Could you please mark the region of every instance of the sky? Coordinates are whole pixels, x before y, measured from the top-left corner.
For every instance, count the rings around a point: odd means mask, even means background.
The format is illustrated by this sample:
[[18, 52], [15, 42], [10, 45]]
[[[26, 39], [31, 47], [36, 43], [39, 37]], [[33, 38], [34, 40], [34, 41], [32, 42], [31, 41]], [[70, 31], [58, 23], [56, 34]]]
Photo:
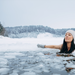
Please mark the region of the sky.
[[58, 29], [67, 28], [75, 28], [75, 0], [0, 0], [0, 22], [4, 25], [2, 26], [7, 27], [22, 26], [37, 25], [41, 25], [50, 27], [55, 29], [60, 28]]

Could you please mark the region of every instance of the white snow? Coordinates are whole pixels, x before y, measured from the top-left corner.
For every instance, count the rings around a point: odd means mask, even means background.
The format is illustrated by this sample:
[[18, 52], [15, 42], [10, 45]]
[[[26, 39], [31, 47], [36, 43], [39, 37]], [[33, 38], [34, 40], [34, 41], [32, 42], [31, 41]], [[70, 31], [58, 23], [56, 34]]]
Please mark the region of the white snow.
[[[15, 52], [22, 51], [33, 51], [38, 50], [37, 45], [37, 44], [41, 44], [48, 45], [55, 44], [53, 45], [58, 44], [56, 45], [62, 44], [63, 40], [63, 38], [55, 38], [57, 39], [53, 38], [48, 39], [42, 38], [25, 38], [17, 39], [19, 38], [12, 39], [14, 38], [1, 37], [0, 40], [0, 51], [17, 51]], [[39, 49], [40, 51], [40, 48]]]
[[44, 38], [48, 39], [53, 37], [54, 36], [50, 33], [46, 32], [45, 33], [41, 33], [36, 37], [39, 38]]

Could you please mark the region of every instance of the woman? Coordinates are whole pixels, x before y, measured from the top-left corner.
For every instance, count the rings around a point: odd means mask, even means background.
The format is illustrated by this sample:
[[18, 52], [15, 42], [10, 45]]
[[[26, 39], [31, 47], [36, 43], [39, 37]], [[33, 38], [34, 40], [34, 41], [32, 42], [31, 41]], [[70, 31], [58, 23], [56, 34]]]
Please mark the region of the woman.
[[59, 49], [61, 51], [58, 53], [72, 53], [73, 52], [75, 48], [74, 39], [75, 35], [75, 31], [71, 30], [68, 30], [65, 34], [65, 35], [64, 39], [63, 44], [57, 45], [42, 45], [38, 44], [37, 46], [41, 48], [50, 48]]

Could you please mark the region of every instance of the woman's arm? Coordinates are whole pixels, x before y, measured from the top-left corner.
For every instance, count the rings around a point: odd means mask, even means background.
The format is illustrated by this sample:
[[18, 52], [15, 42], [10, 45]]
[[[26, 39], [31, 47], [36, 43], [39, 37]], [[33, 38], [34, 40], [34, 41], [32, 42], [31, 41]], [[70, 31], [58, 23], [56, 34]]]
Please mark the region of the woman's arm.
[[46, 45], [43, 47], [48, 48], [60, 49], [60, 51], [62, 47], [62, 43], [61, 45]]

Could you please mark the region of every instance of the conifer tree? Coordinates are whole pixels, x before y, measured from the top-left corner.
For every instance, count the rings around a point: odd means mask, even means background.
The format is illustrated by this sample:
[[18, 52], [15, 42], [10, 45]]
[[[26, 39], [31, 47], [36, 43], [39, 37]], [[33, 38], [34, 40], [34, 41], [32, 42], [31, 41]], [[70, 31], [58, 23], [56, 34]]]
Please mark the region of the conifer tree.
[[0, 35], [3, 35], [4, 37], [5, 29], [0, 22]]

